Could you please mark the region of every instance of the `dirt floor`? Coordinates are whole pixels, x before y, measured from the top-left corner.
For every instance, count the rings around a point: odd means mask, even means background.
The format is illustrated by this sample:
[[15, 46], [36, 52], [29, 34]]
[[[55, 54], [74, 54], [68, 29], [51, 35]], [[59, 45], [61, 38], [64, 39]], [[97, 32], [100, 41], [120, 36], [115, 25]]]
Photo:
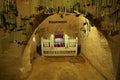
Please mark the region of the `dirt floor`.
[[42, 80], [40, 79], [45, 80], [105, 80], [105, 78], [91, 66], [87, 60], [82, 56], [74, 57], [41, 57], [39, 56], [33, 63], [33, 67], [32, 72], [28, 79], [26, 80]]

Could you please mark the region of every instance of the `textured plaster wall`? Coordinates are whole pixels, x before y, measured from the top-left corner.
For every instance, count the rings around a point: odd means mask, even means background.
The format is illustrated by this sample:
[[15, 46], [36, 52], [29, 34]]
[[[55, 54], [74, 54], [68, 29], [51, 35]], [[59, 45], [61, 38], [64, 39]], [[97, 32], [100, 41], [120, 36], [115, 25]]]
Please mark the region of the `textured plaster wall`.
[[89, 37], [81, 38], [80, 37], [81, 45], [81, 54], [83, 54], [93, 66], [96, 70], [102, 74], [103, 76], [104, 77], [109, 80], [115, 80], [114, 72], [113, 67], [112, 54], [107, 41], [103, 35], [101, 34], [103, 33], [98, 32], [98, 31], [94, 26], [93, 28], [92, 26], [91, 31], [88, 36]]
[[[35, 34], [36, 30], [35, 30], [28, 42], [27, 46], [26, 46], [24, 51], [23, 54], [22, 60], [23, 64], [22, 73], [23, 71], [23, 77], [26, 77], [29, 73], [31, 71], [32, 65], [32, 61], [34, 57], [34, 55], [36, 52], [36, 47], [38, 43], [37, 44], [38, 38], [39, 37]], [[35, 41], [33, 41], [33, 36], [35, 39]], [[37, 41], [36, 42], [36, 40], [37, 40]]]

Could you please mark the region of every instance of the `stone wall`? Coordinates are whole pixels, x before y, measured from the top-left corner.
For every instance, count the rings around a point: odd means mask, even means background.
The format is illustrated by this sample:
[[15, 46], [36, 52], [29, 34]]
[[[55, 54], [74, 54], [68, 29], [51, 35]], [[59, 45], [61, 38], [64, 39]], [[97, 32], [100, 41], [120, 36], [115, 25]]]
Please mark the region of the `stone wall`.
[[81, 54], [84, 55], [89, 62], [106, 80], [115, 80], [115, 76], [114, 71], [112, 57], [112, 53], [109, 46], [108, 42], [101, 32], [97, 32], [99, 31], [95, 28], [97, 27], [92, 27], [90, 32], [88, 36], [89, 37], [81, 38], [80, 37], [81, 47]]
[[33, 33], [28, 42], [26, 47], [25, 48], [25, 49], [22, 56], [22, 62], [23, 66], [22, 71], [23, 75], [22, 73], [23, 77], [24, 77], [28, 76], [30, 71], [31, 71], [32, 65], [32, 61], [34, 60], [36, 51], [37, 47], [36, 49], [37, 45], [38, 44], [40, 44], [38, 42], [39, 38], [37, 34], [36, 33], [37, 28]]

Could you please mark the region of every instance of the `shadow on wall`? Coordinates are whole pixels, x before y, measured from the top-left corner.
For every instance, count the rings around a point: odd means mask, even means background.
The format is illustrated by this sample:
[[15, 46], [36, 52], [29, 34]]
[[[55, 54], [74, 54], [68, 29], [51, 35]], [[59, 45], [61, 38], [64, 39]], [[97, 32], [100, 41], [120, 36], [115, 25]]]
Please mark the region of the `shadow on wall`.
[[[91, 14], [88, 12], [88, 15], [85, 17], [90, 20], [90, 23], [93, 27], [95, 25], [97, 29], [103, 33], [106, 38], [108, 35], [114, 36], [118, 34], [119, 34], [119, 30], [113, 31], [115, 30], [111, 31], [106, 29], [107, 30], [102, 30], [102, 28], [103, 26], [101, 25], [106, 25], [101, 23], [105, 22], [105, 17], [109, 17], [109, 19], [111, 15], [106, 16], [102, 17], [96, 18]], [[109, 24], [106, 26], [111, 26]], [[111, 22], [110, 21], [110, 23], [111, 23]]]
[[78, 49], [77, 54], [79, 56], [81, 52], [81, 45], [78, 45], [78, 48], [77, 51]]
[[33, 25], [33, 32], [39, 25], [40, 24], [50, 15], [45, 14], [41, 13], [43, 14], [36, 16], [34, 21], [32, 22], [34, 23], [29, 23]]
[[39, 46], [37, 46], [37, 52], [41, 57], [42, 54], [41, 45]]
[[[40, 14], [36, 16], [35, 15], [35, 20], [32, 20], [34, 21], [29, 23], [32, 27], [32, 32], [31, 33], [35, 32], [34, 31], [39, 25], [40, 24], [50, 15], [47, 15], [42, 13]], [[32, 34], [27, 35], [29, 36], [28, 39], [29, 40]], [[31, 18], [32, 18], [32, 17], [31, 16]]]
[[120, 59], [119, 57], [119, 61], [117, 73], [116, 80], [120, 80]]
[[[98, 18], [97, 18], [93, 15], [91, 13], [87, 12], [86, 18], [89, 19], [91, 25], [94, 26], [96, 26], [99, 30], [102, 26], [102, 23], [100, 23], [104, 20], [103, 19], [102, 17]], [[82, 10], [78, 11], [84, 14], [86, 12]]]
[[[107, 38], [111, 52], [112, 52], [112, 56], [113, 64], [115, 65], [113, 65], [115, 73], [115, 75], [116, 75], [118, 79], [116, 80], [120, 80], [120, 49], [119, 40], [118, 40], [120, 37], [119, 35], [117, 35], [114, 37], [112, 38], [112, 37], [108, 39], [109, 38]], [[116, 37], [117, 37], [117, 38], [116, 39]], [[114, 38], [114, 41], [113, 39]]]
[[88, 12], [88, 15], [85, 17], [90, 20], [90, 24], [93, 26], [94, 26], [94, 24], [99, 31], [102, 26], [102, 23], [101, 23], [103, 20], [103, 18], [96, 18], [91, 14]]

